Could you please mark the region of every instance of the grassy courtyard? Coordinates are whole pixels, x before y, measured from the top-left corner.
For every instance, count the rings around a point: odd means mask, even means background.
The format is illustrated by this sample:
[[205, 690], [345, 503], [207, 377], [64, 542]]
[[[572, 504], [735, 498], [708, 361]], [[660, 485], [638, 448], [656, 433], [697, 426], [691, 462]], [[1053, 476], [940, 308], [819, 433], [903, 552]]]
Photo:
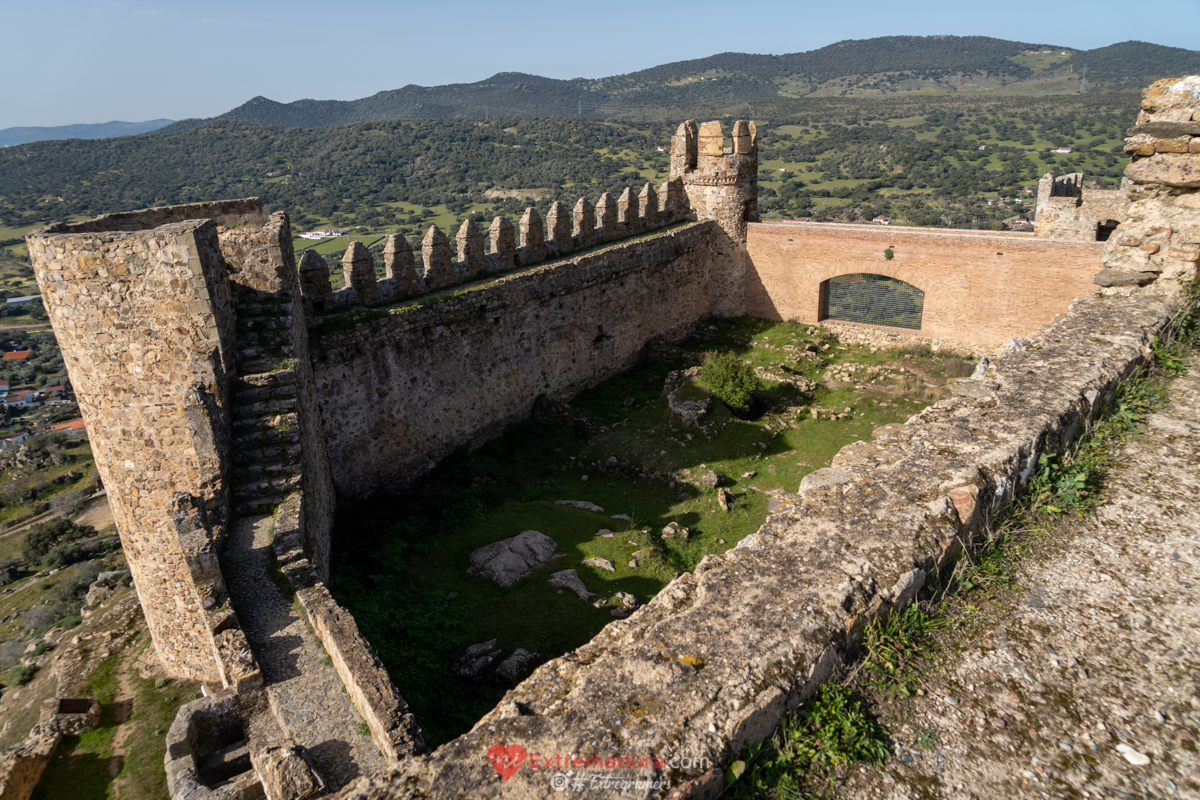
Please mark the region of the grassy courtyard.
[[[705, 554], [723, 552], [760, 527], [776, 497], [796, 491], [803, 476], [823, 466], [846, 444], [868, 438], [875, 427], [905, 420], [943, 394], [947, 380], [970, 373], [973, 362], [913, 345], [906, 352], [841, 345], [823, 328], [742, 318], [705, 321], [680, 346], [653, 345], [633, 368], [573, 398], [570, 403], [510, 427], [504, 435], [472, 453], [455, 453], [419, 485], [338, 511], [331, 591], [355, 616], [433, 744], [445, 741], [468, 729], [503, 693], [489, 675], [478, 686], [455, 677], [449, 670], [469, 644], [498, 639], [496, 665], [519, 647], [550, 658], [582, 645], [613, 619], [612, 595], [623, 591], [646, 603], [678, 573], [691, 570]], [[548, 564], [508, 588], [465, 574], [472, 550], [532, 529], [555, 539], [556, 553]], [[731, 353], [761, 380], [749, 411], [736, 416], [715, 396], [700, 422], [689, 425], [668, 407], [668, 388], [678, 400], [704, 401], [712, 393], [698, 367], [710, 353]], [[596, 598], [589, 601], [547, 583], [553, 573], [574, 568]], [[673, 522], [691, 529], [687, 538], [662, 538], [663, 528]], [[586, 501], [602, 508], [601, 512], [560, 505], [559, 500]], [[593, 556], [611, 561], [613, 571], [580, 563]], [[711, 483], [714, 474], [725, 492], [726, 511]]]

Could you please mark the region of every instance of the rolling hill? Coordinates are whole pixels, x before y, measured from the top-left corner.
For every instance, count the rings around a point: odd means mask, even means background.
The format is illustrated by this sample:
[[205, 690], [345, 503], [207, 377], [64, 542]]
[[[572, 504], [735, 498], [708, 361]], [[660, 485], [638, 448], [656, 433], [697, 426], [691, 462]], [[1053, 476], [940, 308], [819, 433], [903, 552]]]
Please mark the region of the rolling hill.
[[[427, 87], [412, 85], [356, 100], [301, 100], [286, 104], [257, 96], [219, 118], [287, 127], [321, 127], [385, 119], [574, 116], [605, 119], [658, 106], [693, 107], [783, 97], [885, 96], [911, 93], [1033, 95], [1093, 93], [1135, 92], [1154, 78], [1200, 71], [1200, 52], [1134, 41], [1083, 51], [1057, 46], [1003, 40], [986, 37], [898, 36], [840, 42], [812, 51], [778, 56], [730, 53], [661, 65], [637, 72], [605, 78], [560, 80], [506, 71], [475, 83]], [[188, 121], [161, 129], [164, 134], [195, 127], [198, 121]]]

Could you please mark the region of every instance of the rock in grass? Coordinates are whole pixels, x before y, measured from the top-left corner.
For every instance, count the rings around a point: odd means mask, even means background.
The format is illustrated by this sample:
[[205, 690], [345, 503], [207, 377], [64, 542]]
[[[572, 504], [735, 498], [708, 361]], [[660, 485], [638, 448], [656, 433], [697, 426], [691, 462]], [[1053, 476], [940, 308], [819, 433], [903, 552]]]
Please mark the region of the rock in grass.
[[476, 683], [480, 683], [494, 659], [502, 650], [497, 647], [498, 639], [493, 639], [488, 641], [470, 645], [450, 670], [457, 676]]
[[635, 596], [630, 593], [621, 591], [616, 593], [611, 600], [619, 607], [627, 611], [633, 611], [640, 607], [641, 603]]
[[572, 591], [582, 600], [586, 601], [594, 596], [586, 587], [582, 580], [575, 569], [571, 569], [553, 573], [549, 581], [551, 586]]
[[531, 674], [536, 667], [543, 659], [538, 653], [528, 651], [522, 648], [517, 648], [508, 658], [501, 662], [496, 671], [495, 678], [500, 685], [510, 688], [514, 687]]
[[624, 514], [616, 514], [611, 516], [612, 519], [623, 520], [621, 521], [631, 522], [631, 516]]
[[590, 566], [594, 568], [605, 570], [611, 572], [615, 572], [615, 566], [612, 561], [599, 557], [591, 557], [580, 562], [584, 565]]
[[680, 525], [676, 522], [671, 522], [662, 529], [662, 539], [687, 539], [692, 531], [690, 527]]
[[614, 531], [607, 529], [601, 529], [594, 535], [603, 538], [611, 538], [615, 535]]
[[502, 587], [510, 587], [524, 577], [548, 563], [554, 554], [556, 547], [555, 540], [537, 531], [525, 531], [516, 536], [478, 548], [470, 554], [467, 574], [492, 581]]
[[717, 491], [717, 497], [718, 503], [722, 510], [727, 512], [729, 511], [733, 501], [733, 495], [727, 490], [723, 488], [719, 488]]
[[602, 507], [586, 501], [570, 500], [558, 500], [555, 504], [601, 513], [605, 513]]

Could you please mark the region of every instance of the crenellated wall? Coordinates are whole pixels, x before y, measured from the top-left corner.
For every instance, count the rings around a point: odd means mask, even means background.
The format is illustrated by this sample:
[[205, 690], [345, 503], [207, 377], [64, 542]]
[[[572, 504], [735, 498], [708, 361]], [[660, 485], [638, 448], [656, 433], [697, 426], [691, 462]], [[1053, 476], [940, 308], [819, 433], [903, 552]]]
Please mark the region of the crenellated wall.
[[[595, 205], [582, 196], [570, 211], [558, 200], [551, 205], [545, 222], [534, 208], [527, 208], [516, 227], [504, 216], [496, 216], [485, 235], [472, 218], [462, 222], [452, 243], [436, 225], [430, 226], [416, 251], [401, 234], [389, 234], [384, 250], [385, 278], [377, 281], [373, 257], [360, 242], [352, 242], [342, 257], [344, 288], [336, 292], [331, 289], [329, 268], [323, 257], [311, 250], [303, 251], [299, 265], [301, 286], [307, 311], [318, 314], [342, 307], [387, 304], [507, 272], [519, 267], [528, 267], [575, 252], [669, 226], [685, 217], [686, 210], [681, 181], [673, 179], [662, 183], [657, 191], [647, 182], [637, 195], [628, 186], [617, 200], [604, 192]], [[416, 259], [419, 253], [423, 270], [418, 274]]]
[[358, 497], [413, 481], [454, 448], [480, 442], [527, 415], [539, 394], [564, 399], [628, 367], [649, 339], [680, 336], [690, 322], [714, 312], [720, 302], [718, 264], [713, 255], [718, 232], [713, 222], [694, 222], [496, 279], [491, 283], [385, 311], [325, 315], [313, 332], [314, 369], [334, 480], [341, 494]]

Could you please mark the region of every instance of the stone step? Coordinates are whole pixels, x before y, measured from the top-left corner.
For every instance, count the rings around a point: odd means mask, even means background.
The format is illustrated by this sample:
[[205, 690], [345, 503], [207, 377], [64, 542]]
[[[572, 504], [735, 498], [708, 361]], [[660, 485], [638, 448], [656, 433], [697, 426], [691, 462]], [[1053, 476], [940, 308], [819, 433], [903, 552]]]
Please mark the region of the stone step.
[[275, 386], [258, 386], [250, 385], [244, 388], [235, 387], [234, 400], [235, 407], [241, 403], [255, 403], [270, 399], [295, 398], [296, 388], [293, 383]]
[[233, 475], [239, 482], [260, 479], [264, 477], [270, 478], [277, 477], [289, 477], [296, 474], [300, 464], [295, 463], [283, 464], [277, 460], [273, 462], [245, 463], [247, 464], [237, 463], [233, 469]]
[[242, 465], [257, 464], [280, 463], [286, 448], [279, 445], [259, 448], [244, 448], [234, 452], [233, 457], [235, 467]]
[[233, 409], [234, 419], [247, 419], [252, 416], [261, 418], [270, 415], [286, 414], [295, 411], [296, 403], [295, 398], [268, 398], [257, 402], [244, 400], [241, 396], [234, 398]]
[[239, 352], [253, 348], [271, 349], [276, 348], [292, 348], [292, 337], [270, 332], [242, 332], [237, 335], [237, 348]]
[[233, 384], [236, 391], [249, 387], [270, 387], [295, 386], [295, 372], [291, 369], [256, 373], [244, 371], [239, 378], [234, 379]]
[[260, 449], [272, 447], [279, 447], [288, 448], [299, 443], [299, 430], [278, 431], [265, 425], [259, 425], [251, 428], [245, 428], [241, 430], [235, 430], [233, 438], [233, 446], [237, 449]]
[[234, 513], [243, 516], [263, 512], [276, 507], [283, 501], [284, 497], [277, 494], [270, 495], [238, 498], [232, 502]]
[[298, 486], [300, 482], [300, 475], [283, 475], [272, 477], [265, 477], [238, 482], [233, 489], [235, 498], [246, 497], [261, 497]]
[[248, 317], [271, 317], [276, 318], [282, 315], [290, 315], [292, 308], [292, 302], [278, 302], [270, 303], [251, 301], [244, 301], [239, 299], [234, 301], [239, 316]]
[[281, 357], [270, 357], [239, 360], [240, 371], [244, 374], [254, 374], [268, 372], [280, 366], [281, 363], [291, 358], [287, 356]]

